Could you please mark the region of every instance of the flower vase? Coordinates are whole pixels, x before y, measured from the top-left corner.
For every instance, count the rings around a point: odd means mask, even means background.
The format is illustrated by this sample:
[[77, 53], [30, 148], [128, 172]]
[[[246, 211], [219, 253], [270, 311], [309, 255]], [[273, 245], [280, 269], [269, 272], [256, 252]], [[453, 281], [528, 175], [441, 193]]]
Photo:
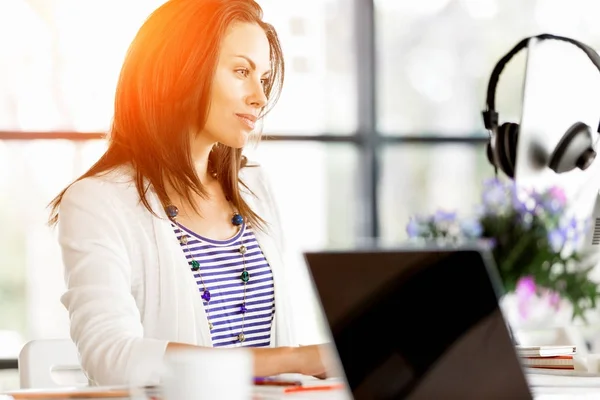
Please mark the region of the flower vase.
[[500, 299], [500, 306], [507, 324], [512, 332], [514, 342], [525, 346], [568, 344], [570, 335], [566, 333], [565, 327], [572, 325], [572, 308], [568, 302], [558, 300], [548, 294], [537, 294], [527, 297], [521, 293], [513, 292], [504, 294]]

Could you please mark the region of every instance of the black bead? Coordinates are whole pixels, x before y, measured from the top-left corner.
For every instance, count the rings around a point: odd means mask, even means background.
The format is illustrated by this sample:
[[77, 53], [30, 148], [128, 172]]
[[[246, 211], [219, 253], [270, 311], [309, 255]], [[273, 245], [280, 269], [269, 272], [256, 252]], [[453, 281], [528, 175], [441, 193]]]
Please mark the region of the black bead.
[[179, 212], [177, 207], [173, 205], [169, 205], [165, 207], [165, 211], [166, 213], [169, 218], [174, 219], [176, 216], [177, 218], [178, 212]]

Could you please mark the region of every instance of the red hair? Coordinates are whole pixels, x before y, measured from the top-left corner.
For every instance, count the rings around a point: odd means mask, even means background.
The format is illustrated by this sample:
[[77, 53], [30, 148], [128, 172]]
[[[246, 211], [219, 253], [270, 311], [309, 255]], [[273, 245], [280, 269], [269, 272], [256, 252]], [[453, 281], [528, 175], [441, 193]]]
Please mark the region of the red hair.
[[[264, 89], [269, 102], [263, 110], [264, 116], [279, 98], [284, 76], [284, 63], [281, 47], [274, 27], [262, 21], [262, 8], [254, 0], [169, 0], [150, 15], [138, 32], [128, 49], [117, 84], [112, 126], [109, 133], [108, 149], [92, 167], [75, 181], [109, 172], [120, 166], [128, 164], [135, 169], [135, 184], [142, 203], [151, 213], [155, 214], [146, 197], [146, 181], [151, 184], [164, 206], [170, 203], [166, 188], [168, 184], [194, 208], [193, 194], [204, 196], [206, 192], [197, 175], [192, 162], [190, 144], [194, 128], [198, 130], [204, 127], [207, 117], [212, 81], [218, 61], [220, 45], [227, 29], [234, 22], [256, 23], [264, 30], [270, 46], [271, 76]], [[246, 165], [242, 150], [220, 145], [211, 152], [211, 162], [217, 173], [217, 178], [234, 207], [254, 225], [261, 226], [265, 223], [241, 198], [239, 172]], [[51, 209], [50, 224], [58, 222], [60, 201], [70, 184], [50, 204]]]

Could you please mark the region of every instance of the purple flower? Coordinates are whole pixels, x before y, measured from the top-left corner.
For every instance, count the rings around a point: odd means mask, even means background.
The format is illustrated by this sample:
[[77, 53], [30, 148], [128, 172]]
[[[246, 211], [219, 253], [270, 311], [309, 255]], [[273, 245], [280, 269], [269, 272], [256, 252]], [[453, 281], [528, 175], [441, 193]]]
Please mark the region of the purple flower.
[[587, 235], [591, 228], [592, 218], [586, 218], [583, 220], [578, 221], [574, 216], [569, 222], [567, 230], [568, 229], [570, 233], [570, 237], [573, 244], [581, 244], [582, 240], [585, 240], [585, 236]]
[[456, 212], [450, 212], [442, 210], [438, 210], [433, 216], [430, 221], [433, 226], [431, 227], [434, 231], [436, 235], [442, 235], [444, 236], [448, 235], [452, 236], [458, 233], [459, 228], [458, 228]]
[[551, 307], [552, 307], [556, 310], [558, 310], [560, 305], [560, 301], [561, 299], [559, 293], [553, 291], [549, 293], [548, 301]]
[[556, 228], [558, 229], [553, 229], [549, 232], [547, 237], [549, 244], [551, 248], [554, 252], [560, 252], [565, 244], [567, 237], [567, 233], [564, 229]]
[[518, 221], [520, 222], [521, 226], [527, 230], [530, 229], [534, 220], [534, 215], [530, 212], [524, 212], [526, 213], [519, 214], [518, 217]]
[[487, 214], [496, 214], [502, 211], [505, 207], [509, 205], [510, 193], [507, 192], [507, 187], [499, 181], [494, 179], [484, 183], [484, 190], [482, 196], [482, 201], [484, 208], [484, 212]]
[[555, 201], [562, 207], [566, 206], [567, 199], [566, 195], [563, 189], [558, 187], [552, 187], [548, 192], [549, 196]]
[[537, 198], [540, 212], [546, 213], [552, 216], [556, 216], [563, 212], [564, 208], [566, 204], [566, 196], [563, 190], [557, 187], [553, 187], [546, 192], [542, 194], [538, 194]]
[[539, 193], [535, 192], [531, 194], [532, 204], [533, 202], [532, 212], [537, 215], [543, 214], [545, 210], [545, 201], [544, 196]]
[[558, 201], [554, 199], [548, 199], [544, 202], [543, 206], [545, 211], [551, 215], [556, 215], [560, 214], [563, 210], [564, 208], [562, 204]]
[[526, 318], [528, 313], [527, 306], [529, 301], [536, 293], [537, 288], [536, 287], [535, 281], [532, 276], [524, 276], [519, 279], [517, 283], [515, 292], [517, 296], [519, 312], [523, 318]]
[[565, 233], [566, 237], [574, 244], [578, 243], [579, 241], [586, 231], [587, 225], [586, 223], [580, 223], [574, 216], [569, 219], [565, 219], [561, 220], [559, 224], [561, 228]]
[[409, 238], [415, 238], [420, 237], [429, 233], [429, 225], [430, 221], [429, 218], [419, 216], [415, 216], [410, 218], [406, 230]]
[[496, 247], [497, 245], [497, 239], [495, 238], [488, 238], [485, 240], [490, 249], [492, 249]]
[[456, 216], [457, 218], [456, 212], [448, 212], [443, 210], [439, 210], [434, 214], [433, 221], [435, 225], [454, 223], [453, 222], [456, 220]]
[[461, 230], [464, 235], [469, 238], [479, 238], [483, 232], [483, 228], [480, 222], [476, 219], [467, 219], [461, 223]]
[[574, 217], [572, 217], [568, 220], [566, 228], [568, 229], [577, 230], [579, 225], [579, 224], [576, 218]]
[[519, 195], [519, 194], [516, 190], [512, 195], [512, 206], [513, 208], [518, 214], [523, 215], [529, 212], [528, 205], [527, 207], [527, 202], [522, 200]]
[[484, 180], [483, 183], [484, 188], [486, 188], [496, 186], [503, 186], [503, 184], [501, 180], [495, 177], [493, 178], [489, 178]]
[[531, 276], [524, 276], [519, 279], [516, 285], [516, 293], [521, 296], [528, 299], [529, 298], [536, 293], [536, 286], [534, 278]]

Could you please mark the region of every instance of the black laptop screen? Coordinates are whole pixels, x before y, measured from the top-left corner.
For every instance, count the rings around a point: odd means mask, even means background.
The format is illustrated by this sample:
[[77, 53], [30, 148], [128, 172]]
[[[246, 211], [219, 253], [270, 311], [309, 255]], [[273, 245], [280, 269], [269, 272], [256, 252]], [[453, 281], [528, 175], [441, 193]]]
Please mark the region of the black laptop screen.
[[476, 251], [410, 251], [398, 251], [309, 253], [306, 257], [349, 385], [355, 399], [482, 398], [532, 398], [500, 310], [493, 280], [480, 253]]

